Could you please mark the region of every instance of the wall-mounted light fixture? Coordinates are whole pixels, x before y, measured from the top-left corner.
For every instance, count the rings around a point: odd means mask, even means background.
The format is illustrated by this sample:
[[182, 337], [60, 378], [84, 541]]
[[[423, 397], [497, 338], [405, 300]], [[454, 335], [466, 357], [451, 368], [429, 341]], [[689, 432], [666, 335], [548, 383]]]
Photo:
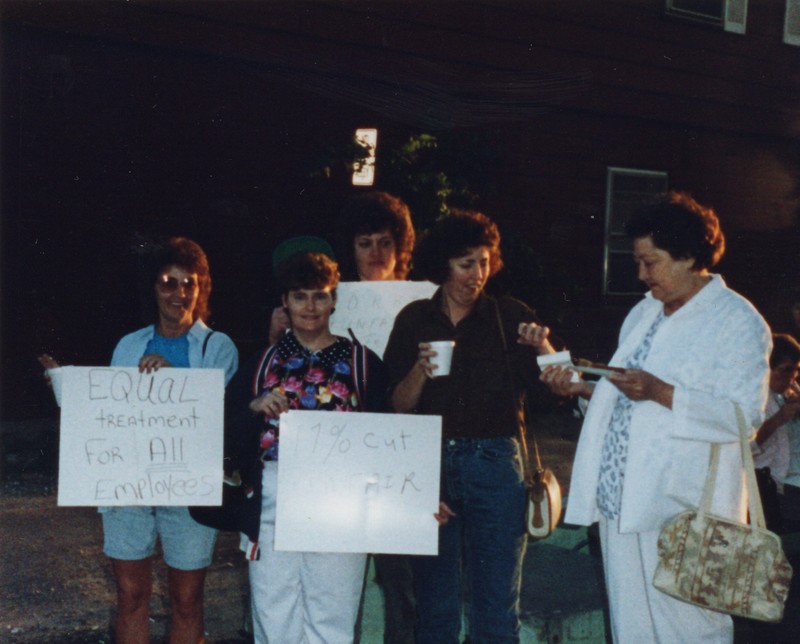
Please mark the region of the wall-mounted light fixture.
[[366, 153], [364, 161], [355, 165], [352, 177], [352, 184], [358, 186], [373, 186], [375, 178], [375, 169], [377, 138], [377, 129], [373, 128], [362, 128], [356, 130], [355, 135], [356, 140], [365, 150]]

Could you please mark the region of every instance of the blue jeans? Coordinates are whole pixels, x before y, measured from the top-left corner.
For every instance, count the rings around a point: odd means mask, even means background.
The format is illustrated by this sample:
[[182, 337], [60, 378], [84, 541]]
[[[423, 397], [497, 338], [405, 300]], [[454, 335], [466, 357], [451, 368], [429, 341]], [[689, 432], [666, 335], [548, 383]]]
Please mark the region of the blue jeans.
[[412, 559], [417, 608], [416, 644], [457, 644], [461, 623], [462, 596], [465, 586], [469, 600], [469, 629], [471, 642], [478, 644], [519, 643], [519, 598], [522, 562], [526, 544], [524, 519], [526, 498], [516, 439], [511, 438], [453, 439], [444, 441], [442, 499], [457, 514], [439, 532], [439, 556], [419, 556]]

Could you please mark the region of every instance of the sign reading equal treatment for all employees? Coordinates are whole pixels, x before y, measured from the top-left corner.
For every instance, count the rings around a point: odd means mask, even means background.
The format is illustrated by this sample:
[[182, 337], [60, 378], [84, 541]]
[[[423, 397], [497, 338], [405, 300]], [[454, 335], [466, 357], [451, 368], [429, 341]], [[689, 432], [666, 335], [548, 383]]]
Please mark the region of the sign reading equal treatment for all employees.
[[59, 470], [58, 506], [117, 506], [150, 505], [155, 506], [220, 505], [222, 484], [224, 373], [221, 369], [185, 369], [163, 368], [148, 374], [139, 372], [137, 368], [105, 367], [63, 367], [63, 378]]

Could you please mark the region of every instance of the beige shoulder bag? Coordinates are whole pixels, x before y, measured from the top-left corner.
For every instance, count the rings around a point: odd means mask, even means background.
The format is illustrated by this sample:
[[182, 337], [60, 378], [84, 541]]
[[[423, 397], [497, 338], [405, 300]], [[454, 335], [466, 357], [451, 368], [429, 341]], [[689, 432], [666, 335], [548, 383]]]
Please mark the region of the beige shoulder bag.
[[748, 442], [748, 429], [741, 409], [735, 404], [743, 463], [747, 481], [748, 500], [751, 525], [709, 514], [718, 467], [720, 445], [712, 443], [709, 468], [699, 509], [681, 513], [661, 530], [658, 542], [659, 561], [653, 581], [655, 587], [673, 597], [707, 609], [768, 622], [781, 621], [793, 571], [784, 554], [780, 538], [766, 529], [763, 511], [756, 481], [752, 456]]

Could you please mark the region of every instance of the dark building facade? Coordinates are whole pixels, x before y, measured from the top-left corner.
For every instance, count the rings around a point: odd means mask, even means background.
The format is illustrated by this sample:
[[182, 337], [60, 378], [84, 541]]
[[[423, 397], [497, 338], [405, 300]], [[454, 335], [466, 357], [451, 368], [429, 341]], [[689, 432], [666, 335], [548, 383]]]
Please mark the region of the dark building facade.
[[308, 232], [330, 237], [333, 218], [354, 188], [341, 168], [320, 177], [327, 151], [360, 127], [378, 128], [376, 188], [387, 187], [386, 151], [423, 132], [439, 138], [443, 155], [466, 157], [462, 169], [479, 208], [496, 219], [507, 238], [528, 247], [538, 270], [512, 276], [516, 291], [536, 293], [532, 303], [577, 353], [606, 360], [622, 317], [639, 296], [625, 242], [616, 235], [630, 206], [643, 195], [665, 187], [686, 190], [718, 210], [729, 241], [721, 272], [782, 331], [789, 304], [800, 297], [798, 187], [800, 164], [800, 57], [795, 0], [712, 1], [642, 0], [502, 2], [236, 1], [25, 2], [6, 0], [2, 5], [2, 410], [3, 418], [41, 416], [49, 403], [34, 356], [45, 349], [66, 363], [107, 363], [117, 338], [141, 324], [133, 281], [137, 245], [158, 234], [184, 234], [197, 240], [209, 253], [214, 280], [213, 321], [235, 339], [245, 355], [265, 338], [272, 248], [283, 238]]

